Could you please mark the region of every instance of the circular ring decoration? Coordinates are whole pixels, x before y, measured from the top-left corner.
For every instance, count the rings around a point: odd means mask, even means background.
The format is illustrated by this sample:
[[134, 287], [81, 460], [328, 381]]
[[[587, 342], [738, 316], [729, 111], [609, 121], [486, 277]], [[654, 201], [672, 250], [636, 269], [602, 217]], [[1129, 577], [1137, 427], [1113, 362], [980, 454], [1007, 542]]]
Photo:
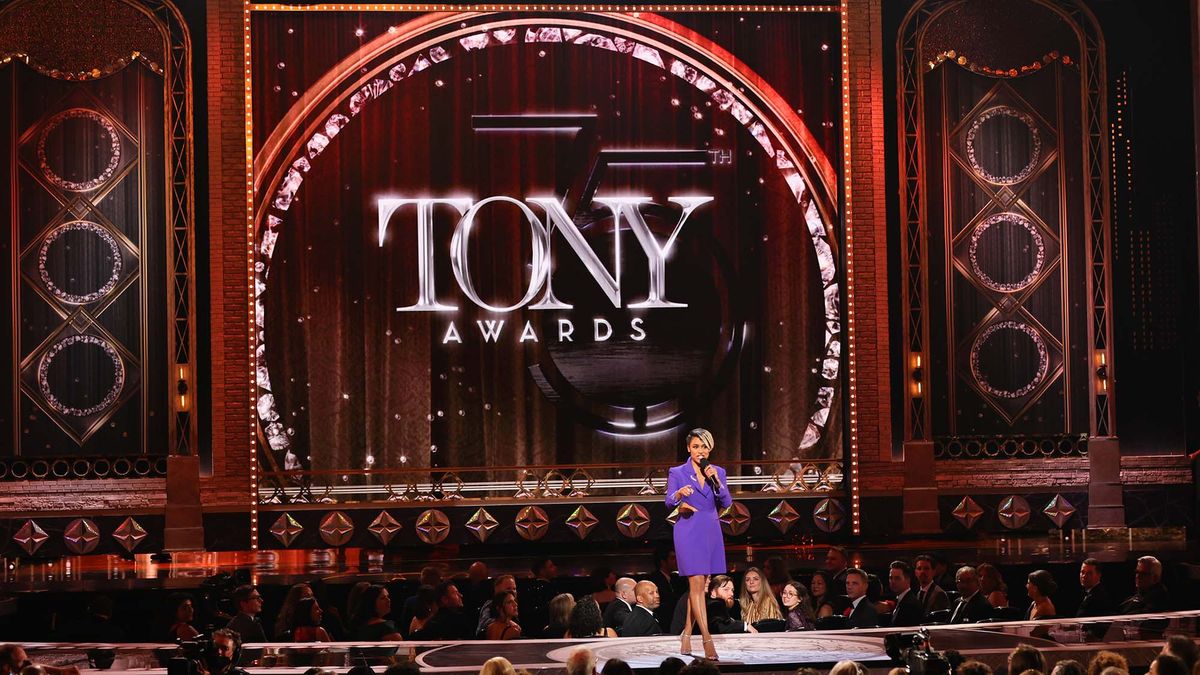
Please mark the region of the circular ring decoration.
[[[80, 305], [94, 302], [111, 293], [119, 281], [124, 262], [120, 248], [115, 238], [102, 225], [89, 221], [71, 221], [52, 230], [43, 240], [39, 250], [37, 261], [38, 273], [46, 289], [57, 299], [67, 304]], [[101, 287], [90, 293], [79, 295], [66, 292], [57, 286], [51, 278], [47, 264], [50, 247], [65, 234], [72, 231], [89, 232], [100, 238], [108, 247], [113, 259], [112, 267], [108, 278]]]
[[[86, 417], [99, 413], [114, 404], [122, 392], [125, 379], [125, 370], [123, 362], [113, 345], [101, 338], [89, 335], [73, 335], [56, 342], [42, 357], [38, 365], [37, 378], [39, 388], [47, 404], [59, 414], [76, 417]], [[77, 343], [91, 344], [101, 348], [111, 360], [115, 371], [113, 384], [100, 402], [87, 408], [76, 408], [63, 403], [51, 392], [48, 374], [49, 369], [55, 357], [66, 348]]]
[[[1005, 320], [990, 325], [975, 338], [970, 351], [970, 367], [972, 375], [980, 388], [994, 396], [1007, 399], [1016, 399], [1026, 396], [1037, 388], [1044, 380], [1049, 370], [1049, 354], [1046, 344], [1033, 328], [1026, 323], [1010, 320]], [[1026, 335], [1033, 341], [1038, 353], [1038, 365], [1036, 374], [1027, 384], [1016, 390], [999, 389], [991, 385], [981, 372], [980, 352], [984, 344], [997, 332], [1005, 329], [1016, 330]]]
[[[73, 108], [56, 114], [48, 120], [39, 137], [37, 148], [37, 156], [40, 170], [49, 182], [62, 189], [74, 192], [86, 192], [98, 188], [111, 178], [120, 164], [121, 156], [121, 144], [120, 137], [115, 127], [108, 118], [95, 111], [81, 108]], [[110, 157], [107, 165], [97, 177], [79, 182], [70, 181], [58, 175], [48, 164], [45, 147], [48, 136], [66, 120], [76, 118], [88, 119], [96, 123], [108, 137], [110, 148]]]
[[[987, 182], [998, 185], [1011, 185], [1019, 183], [1030, 177], [1038, 164], [1040, 158], [1041, 138], [1035, 121], [1030, 115], [1006, 106], [996, 106], [986, 110], [975, 119], [969, 128], [965, 142], [968, 162], [975, 174]], [[995, 175], [986, 170], [979, 162], [976, 156], [975, 140], [983, 123], [999, 116], [1011, 117], [1023, 123], [1029, 131], [1032, 141], [1032, 147], [1028, 164], [1016, 173], [1006, 176]]]
[[[971, 235], [968, 251], [968, 257], [972, 271], [984, 286], [996, 292], [1011, 293], [1024, 289], [1034, 282], [1042, 273], [1046, 257], [1046, 248], [1044, 239], [1038, 229], [1029, 219], [1015, 212], [1005, 212], [991, 215], [981, 223]], [[1010, 283], [997, 281], [984, 271], [978, 260], [978, 251], [979, 241], [987, 230], [1000, 222], [1012, 222], [1023, 228], [1033, 239], [1035, 251], [1032, 269], [1020, 280]]]

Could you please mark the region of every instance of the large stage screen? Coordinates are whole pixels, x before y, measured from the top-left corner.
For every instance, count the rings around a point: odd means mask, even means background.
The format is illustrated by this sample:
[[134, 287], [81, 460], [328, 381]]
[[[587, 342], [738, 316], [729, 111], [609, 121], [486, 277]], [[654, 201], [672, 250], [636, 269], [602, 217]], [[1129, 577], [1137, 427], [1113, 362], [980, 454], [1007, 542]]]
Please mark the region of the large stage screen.
[[837, 5], [756, 11], [568, 12], [538, 9], [428, 13], [257, 5], [250, 11], [248, 118], [254, 162], [252, 282], [258, 440], [264, 470], [335, 470], [349, 477], [386, 469], [659, 463], [678, 462], [686, 430], [699, 425], [714, 430], [718, 462], [816, 461], [843, 457], [844, 279], [838, 193], [842, 143], [841, 23]]

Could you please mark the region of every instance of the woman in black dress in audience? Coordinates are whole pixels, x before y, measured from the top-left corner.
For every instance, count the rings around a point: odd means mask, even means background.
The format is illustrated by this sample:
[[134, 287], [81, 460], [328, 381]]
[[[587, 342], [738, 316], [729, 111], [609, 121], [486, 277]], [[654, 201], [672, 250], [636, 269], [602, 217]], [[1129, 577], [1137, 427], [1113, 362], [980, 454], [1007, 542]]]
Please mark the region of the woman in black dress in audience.
[[1025, 618], [1027, 620], [1056, 618], [1057, 613], [1051, 597], [1057, 590], [1057, 585], [1050, 573], [1045, 570], [1036, 570], [1028, 575], [1026, 589], [1028, 594], [1032, 601]]
[[799, 581], [789, 581], [784, 584], [781, 595], [784, 617], [786, 624], [785, 631], [792, 631], [813, 630], [814, 613], [810, 603], [809, 593]]
[[385, 619], [391, 613], [391, 600], [387, 589], [381, 585], [373, 584], [364, 590], [357, 601], [356, 611], [352, 618], [352, 635], [355, 640], [368, 641], [399, 641], [403, 638], [392, 621]]

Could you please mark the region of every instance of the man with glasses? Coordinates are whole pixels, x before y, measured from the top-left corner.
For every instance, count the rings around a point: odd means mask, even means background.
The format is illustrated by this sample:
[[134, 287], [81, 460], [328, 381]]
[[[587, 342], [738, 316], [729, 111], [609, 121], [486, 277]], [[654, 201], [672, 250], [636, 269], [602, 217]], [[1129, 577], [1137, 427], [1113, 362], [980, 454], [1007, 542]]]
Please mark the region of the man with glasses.
[[1122, 602], [1119, 608], [1120, 614], [1137, 614], [1170, 611], [1172, 607], [1171, 597], [1162, 581], [1162, 564], [1158, 559], [1152, 556], [1143, 556], [1137, 560], [1135, 571], [1135, 581], [1136, 593]]
[[243, 585], [234, 590], [233, 597], [238, 609], [238, 613], [226, 626], [237, 633], [241, 637], [242, 643], [259, 643], [267, 641], [265, 631], [258, 617], [263, 608], [263, 599], [259, 592], [253, 585]]

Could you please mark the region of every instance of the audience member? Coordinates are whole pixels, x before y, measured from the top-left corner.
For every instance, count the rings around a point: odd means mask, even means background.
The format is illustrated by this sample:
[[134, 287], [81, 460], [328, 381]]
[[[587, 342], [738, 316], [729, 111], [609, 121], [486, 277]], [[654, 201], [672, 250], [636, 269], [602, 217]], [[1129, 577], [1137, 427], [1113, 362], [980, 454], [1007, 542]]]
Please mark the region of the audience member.
[[846, 594], [845, 583], [846, 576], [849, 569], [849, 557], [845, 548], [840, 546], [833, 546], [828, 549], [824, 563], [824, 568], [829, 574], [829, 593], [836, 595], [842, 595]]
[[301, 599], [314, 597], [311, 586], [305, 582], [301, 582], [290, 587], [274, 623], [273, 640], [278, 641], [292, 641], [291, 632], [294, 628], [294, 616], [297, 604]]
[[1195, 642], [1189, 637], [1181, 635], [1173, 635], [1168, 638], [1166, 643], [1163, 648], [1162, 653], [1174, 655], [1182, 660], [1189, 674], [1193, 672], [1198, 661], [1200, 661], [1200, 653]]
[[349, 623], [347, 627], [349, 631], [353, 631], [355, 618], [358, 614], [363, 593], [373, 585], [369, 582], [365, 581], [359, 581], [353, 585], [347, 595], [346, 608], [346, 616]]
[[449, 640], [468, 639], [472, 636], [471, 624], [475, 622], [464, 613], [464, 598], [454, 582], [444, 581], [434, 590], [437, 601], [436, 609], [432, 617], [426, 621], [423, 628], [413, 633], [413, 638], [423, 640]]
[[851, 568], [845, 576], [846, 593], [851, 605], [843, 613], [852, 627], [859, 628], [873, 628], [878, 626], [878, 616], [877, 611], [873, 603], [869, 601], [866, 595], [868, 580], [867, 574], [863, 570], [856, 568]]
[[[414, 630], [414, 619], [420, 613], [425, 620], [432, 615], [432, 608], [436, 601], [433, 597], [433, 589], [443, 581], [442, 571], [438, 566], [428, 565], [422, 568], [419, 576], [417, 593], [405, 599], [402, 605], [398, 625], [402, 635], [406, 637]], [[417, 625], [418, 629], [422, 624], [423, 620], [418, 620]]]
[[951, 624], [973, 623], [991, 618], [993, 608], [986, 600], [981, 592], [979, 578], [975, 567], [965, 566], [956, 571], [956, 586], [960, 596], [953, 609], [950, 619]]
[[550, 600], [549, 607], [549, 623], [543, 632], [547, 638], [560, 638], [565, 637], [571, 612], [576, 603], [573, 595], [569, 593], [560, 593]]
[[947, 593], [934, 581], [934, 559], [928, 555], [918, 555], [915, 559], [914, 572], [918, 585], [918, 591], [917, 596], [922, 605], [924, 614], [927, 615], [931, 612], [949, 609], [949, 599]]
[[785, 586], [793, 580], [789, 571], [783, 559], [777, 556], [773, 556], [764, 561], [763, 572], [774, 596], [779, 597], [783, 592]]
[[614, 586], [616, 597], [605, 609], [603, 613], [603, 621], [605, 626], [614, 630], [619, 634], [626, 618], [631, 613], [633, 605], [636, 600], [634, 590], [636, 582], [633, 578], [623, 577], [616, 581]]
[[813, 604], [814, 612], [817, 618], [835, 614], [832, 600], [835, 596], [831, 590], [830, 583], [831, 577], [825, 570], [817, 570], [812, 574], [810, 588], [813, 598]]
[[372, 584], [362, 591], [356, 605], [356, 613], [351, 616], [351, 631], [353, 639], [365, 641], [396, 641], [404, 639], [393, 622], [387, 619], [392, 609], [390, 594], [386, 588], [377, 584]]
[[619, 658], [611, 658], [606, 661], [604, 666], [600, 671], [601, 675], [633, 675], [633, 671], [630, 665], [625, 661]]
[[618, 634], [623, 637], [662, 635], [662, 629], [653, 612], [658, 608], [660, 600], [657, 587], [652, 581], [641, 581], [636, 584], [635, 591], [636, 604], [630, 614], [625, 618], [622, 629]]
[[713, 575], [710, 580], [708, 589], [707, 612], [710, 632], [724, 634], [749, 632], [754, 634], [758, 631], [752, 626], [732, 617], [731, 610], [735, 607], [733, 579], [726, 575]]
[[911, 566], [906, 562], [898, 560], [892, 562], [889, 566], [889, 575], [888, 580], [889, 588], [896, 597], [894, 608], [891, 614], [890, 626], [897, 627], [917, 626], [923, 621], [925, 613], [921, 603], [917, 598], [917, 594], [913, 592], [914, 574]]
[[296, 604], [293, 616], [293, 626], [290, 632], [293, 642], [328, 642], [332, 640], [325, 629], [321, 625], [323, 617], [323, 613], [315, 597], [309, 597], [300, 599]]
[[664, 659], [659, 666], [656, 675], [677, 675], [686, 665], [683, 660], [677, 657], [672, 656]]
[[932, 553], [930, 556], [933, 562], [933, 579], [938, 586], [944, 589], [954, 586], [956, 582], [956, 576], [945, 556], [940, 553]]
[[233, 595], [238, 611], [237, 615], [228, 623], [227, 628], [235, 631], [242, 643], [258, 643], [267, 641], [266, 634], [259, 617], [263, 607], [262, 597], [257, 588], [251, 585], [243, 585], [236, 588]]
[[993, 671], [991, 667], [984, 663], [974, 660], [969, 660], [962, 663], [957, 670], [957, 675], [993, 675]]
[[680, 671], [679, 675], [721, 675], [720, 671], [716, 663], [702, 658], [696, 658], [692, 663], [687, 665]]
[[656, 617], [662, 627], [670, 627], [672, 620], [672, 613], [677, 601], [680, 596], [686, 596], [686, 583], [676, 573], [676, 559], [674, 550], [666, 546], [659, 546], [654, 550], [653, 561], [654, 571], [649, 578], [658, 588], [660, 600], [660, 607], [656, 613]]
[[[516, 675], [515, 669], [511, 662], [503, 657], [498, 656], [490, 658], [486, 661], [480, 671], [479, 675]], [[585, 673], [579, 675], [593, 675], [589, 670]]]
[[824, 675], [822, 672], [812, 667], [804, 666], [797, 668], [793, 675]]
[[[835, 664], [833, 668], [829, 671], [829, 675], [868, 675], [868, 671], [865, 666], [857, 662], [848, 660], [844, 660]], [[851, 578], [847, 575], [847, 581]]]
[[1051, 671], [1050, 675], [1086, 675], [1086, 671], [1083, 664], [1075, 660], [1065, 659], [1057, 662]]
[[515, 591], [501, 591], [495, 595], [490, 605], [492, 620], [487, 627], [485, 637], [489, 640], [508, 640], [521, 638], [522, 632], [521, 626], [515, 621], [518, 617], [518, 605]]
[[195, 609], [193, 600], [190, 595], [182, 593], [172, 593], [168, 599], [168, 606], [171, 610], [170, 615], [171, 625], [168, 630], [167, 639], [172, 642], [192, 639], [200, 634], [193, 624], [195, 616]]
[[436, 614], [438, 598], [437, 590], [434, 586], [427, 584], [422, 584], [414, 597], [408, 600], [416, 600], [415, 604], [411, 603], [405, 603], [412, 612], [412, 616], [402, 633], [407, 639], [415, 632], [422, 630], [426, 624]]
[[1027, 670], [1032, 670], [1045, 674], [1046, 668], [1044, 656], [1036, 647], [1023, 643], [1017, 645], [1009, 654], [1007, 658], [1007, 672], [1011, 675], [1017, 675]]
[[605, 567], [598, 567], [593, 569], [590, 576], [592, 584], [591, 595], [604, 608], [616, 598], [615, 585], [618, 578], [616, 574], [611, 568]]
[[571, 612], [568, 624], [567, 636], [571, 638], [612, 637], [617, 637], [617, 633], [611, 628], [604, 625], [602, 615], [598, 605], [590, 595], [582, 598], [577, 602]]
[[491, 582], [487, 565], [481, 561], [475, 561], [468, 568], [466, 582], [458, 587], [463, 596], [464, 611], [469, 615], [476, 615], [483, 604], [488, 601], [495, 591]]
[[388, 666], [384, 671], [383, 675], [421, 675], [420, 667], [416, 662], [410, 659], [406, 659], [395, 664]]
[[225, 628], [213, 632], [211, 653], [207, 659], [207, 675], [247, 675], [246, 671], [238, 666], [241, 648], [243, 641], [240, 635], [233, 629]]
[[47, 675], [79, 675], [79, 668], [75, 666], [58, 667], [33, 664], [22, 646], [15, 644], [0, 644], [0, 675], [18, 675], [29, 668], [36, 668]]
[[[481, 638], [485, 635], [488, 625], [493, 621], [491, 610], [492, 598], [488, 598], [480, 607], [476, 630], [476, 636]], [[493, 582], [493, 597], [501, 592], [510, 591], [515, 595], [517, 591], [517, 586], [515, 578], [511, 575], [500, 575]]]
[[1152, 661], [1149, 668], [1148, 675], [1191, 675], [1191, 671], [1187, 669], [1183, 660], [1173, 654], [1161, 653]]
[[592, 650], [585, 648], [579, 648], [569, 654], [566, 664], [566, 675], [595, 675], [596, 658]]
[[1135, 594], [1123, 601], [1119, 607], [1119, 612], [1123, 614], [1136, 614], [1168, 611], [1174, 606], [1167, 590], [1162, 581], [1162, 564], [1158, 559], [1152, 556], [1143, 556], [1137, 560], [1135, 571]]
[[783, 616], [780, 606], [760, 570], [755, 567], [750, 567], [744, 574], [742, 582], [742, 589], [738, 601], [742, 620], [749, 624], [755, 624], [761, 621], [770, 620], [782, 621]]
[[530, 631], [536, 632], [530, 637], [537, 637], [543, 627], [549, 624], [549, 601], [557, 594], [554, 583], [558, 575], [557, 566], [551, 558], [544, 557], [536, 560], [530, 568], [533, 578], [529, 583], [522, 602], [524, 608], [524, 620]]
[[1007, 586], [998, 569], [990, 563], [985, 562], [978, 565], [976, 569], [979, 576], [980, 590], [988, 604], [996, 609], [1007, 608], [1009, 604], [1007, 593]]
[[813, 630], [815, 617], [807, 589], [799, 581], [789, 581], [784, 585], [781, 596], [783, 607], [786, 631]]
[[1051, 596], [1057, 591], [1057, 585], [1049, 571], [1043, 570], [1036, 570], [1028, 575], [1026, 587], [1027, 592], [1032, 602], [1026, 614], [1025, 620], [1045, 619], [1054, 618], [1058, 615]]
[[1082, 562], [1079, 574], [1079, 582], [1084, 594], [1076, 613], [1076, 617], [1091, 617], [1111, 615], [1116, 611], [1108, 591], [1102, 584], [1102, 574], [1098, 561], [1092, 558], [1088, 558]]
[[1110, 668], [1115, 668], [1127, 674], [1129, 670], [1128, 663], [1124, 657], [1118, 653], [1106, 650], [1098, 651], [1090, 660], [1087, 669], [1087, 675], [1103, 675], [1104, 671]]

